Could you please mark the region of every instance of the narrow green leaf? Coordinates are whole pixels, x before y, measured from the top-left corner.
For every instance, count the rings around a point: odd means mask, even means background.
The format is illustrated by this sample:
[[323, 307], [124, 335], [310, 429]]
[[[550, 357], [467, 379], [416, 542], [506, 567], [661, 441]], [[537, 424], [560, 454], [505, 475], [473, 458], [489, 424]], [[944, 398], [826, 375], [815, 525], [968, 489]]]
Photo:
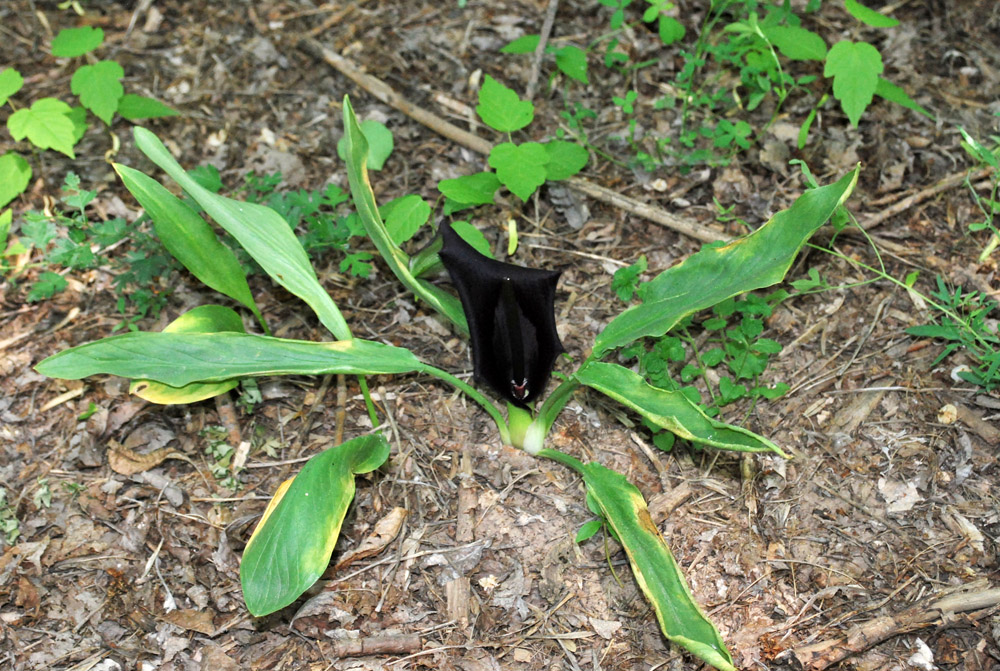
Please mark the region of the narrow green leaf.
[[124, 118], [130, 121], [144, 119], [177, 116], [179, 112], [162, 102], [153, 98], [134, 94], [126, 94], [119, 100], [117, 112]]
[[[152, 403], [165, 404], [187, 404], [214, 397], [235, 388], [239, 383], [238, 378], [225, 381], [208, 383], [194, 382], [181, 387], [175, 387], [147, 380], [136, 380], [131, 383], [129, 392]], [[183, 314], [169, 324], [162, 331], [168, 333], [194, 333], [245, 332], [242, 321], [238, 313], [227, 307], [209, 304], [197, 307]]]
[[860, 117], [871, 102], [877, 88], [879, 76], [884, 69], [880, 52], [868, 42], [854, 42], [843, 40], [834, 45], [828, 53], [824, 70], [824, 76], [834, 78], [833, 91], [835, 96], [841, 103], [842, 108], [853, 126], [857, 126]]
[[599, 512], [621, 543], [629, 559], [633, 574], [643, 593], [652, 605], [662, 632], [666, 638], [721, 671], [736, 671], [732, 658], [719, 633], [695, 602], [681, 571], [667, 545], [650, 516], [646, 503], [638, 489], [623, 476], [597, 463], [589, 463], [582, 468], [589, 500], [599, 508]]
[[384, 220], [386, 228], [394, 244], [399, 245], [411, 239], [416, 232], [428, 221], [431, 211], [431, 206], [418, 195], [414, 194], [409, 194], [386, 203], [379, 208], [380, 215]]
[[475, 109], [484, 123], [500, 132], [512, 132], [527, 126], [534, 118], [534, 105], [529, 101], [521, 101], [515, 92], [494, 79], [487, 74], [479, 92], [479, 103]]
[[856, 0], [844, 0], [844, 4], [846, 9], [854, 18], [870, 26], [878, 28], [885, 28], [898, 26], [900, 22], [896, 19], [882, 14], [863, 5]]
[[28, 162], [20, 155], [12, 151], [0, 156], [0, 208], [5, 206], [19, 195], [25, 191], [30, 181], [32, 171]]
[[687, 440], [721, 449], [750, 452], [771, 452], [786, 456], [774, 443], [743, 428], [723, 423], [708, 417], [680, 391], [669, 391], [650, 386], [642, 377], [628, 369], [616, 364], [591, 361], [582, 366], [575, 376], [577, 380], [635, 410], [652, 423]]
[[438, 190], [448, 198], [458, 203], [473, 205], [492, 204], [496, 190], [502, 185], [494, 173], [488, 172], [481, 172], [452, 179], [441, 180], [438, 185]]
[[578, 47], [572, 45], [568, 45], [559, 49], [556, 53], [556, 63], [559, 70], [569, 77], [585, 84], [589, 84], [587, 73], [587, 61], [586, 52]]
[[51, 48], [53, 56], [65, 58], [73, 58], [89, 52], [100, 46], [104, 40], [104, 32], [100, 27], [83, 26], [81, 27], [64, 29], [52, 40]]
[[547, 161], [545, 165], [546, 180], [561, 180], [566, 179], [580, 172], [589, 160], [589, 154], [586, 148], [572, 142], [553, 140], [542, 145], [547, 155]]
[[239, 201], [214, 194], [200, 185], [183, 170], [159, 139], [149, 130], [136, 126], [134, 132], [137, 147], [173, 179], [223, 228], [230, 233], [276, 282], [307, 303], [314, 311], [323, 325], [341, 341], [352, 338], [350, 330], [337, 306], [320, 284], [307, 255], [286, 221], [275, 211], [262, 205]]
[[[373, 120], [365, 120], [360, 123], [360, 128], [368, 144], [368, 156], [367, 167], [372, 170], [378, 171], [382, 169], [386, 161], [393, 150], [394, 140], [391, 132], [383, 123]], [[346, 146], [347, 140], [346, 135], [338, 141], [337, 148], [338, 156], [343, 160], [347, 161], [347, 153]]]
[[0, 71], [0, 106], [5, 105], [9, 98], [20, 90], [23, 84], [23, 78], [19, 71], [11, 67], [8, 67]]
[[13, 214], [12, 210], [7, 209], [0, 212], [0, 259], [7, 249], [7, 242], [11, 227]]
[[452, 222], [452, 227], [455, 232], [474, 248], [482, 254], [490, 258], [494, 258], [490, 244], [483, 233], [469, 222], [463, 221]]
[[883, 77], [879, 77], [875, 90], [875, 94], [886, 100], [890, 101], [917, 112], [933, 120], [935, 119], [934, 115], [917, 103], [901, 88]]
[[824, 40], [818, 34], [803, 28], [795, 26], [785, 26], [761, 26], [762, 31], [769, 41], [786, 57], [792, 60], [813, 60], [824, 61], [827, 56], [827, 46]]
[[27, 137], [30, 142], [40, 149], [54, 149], [72, 158], [76, 158], [72, 148], [76, 141], [74, 123], [68, 115], [71, 111], [70, 106], [56, 98], [42, 98], [35, 101], [30, 108], [23, 108], [13, 113], [7, 120], [8, 129], [15, 140], [19, 141]]
[[120, 164], [113, 164], [124, 184], [152, 219], [155, 232], [169, 252], [196, 277], [206, 285], [247, 307], [259, 321], [263, 320], [250, 291], [244, 272], [233, 252], [219, 241], [209, 224], [185, 203], [165, 189], [162, 185], [141, 172]]
[[348, 175], [353, 202], [368, 235], [384, 260], [395, 275], [408, 289], [447, 318], [464, 334], [468, 334], [468, 327], [458, 298], [412, 274], [409, 267], [409, 258], [392, 240], [379, 213], [366, 168], [367, 142], [354, 114], [349, 98], [345, 95], [343, 105]]
[[859, 172], [856, 168], [834, 184], [807, 191], [795, 201], [789, 209], [778, 213], [756, 231], [722, 246], [705, 248], [664, 272], [641, 288], [642, 304], [627, 309], [609, 323], [596, 339], [593, 352], [595, 358], [644, 336], [661, 337], [686, 316], [707, 308], [735, 295], [774, 284], [782, 280], [799, 250], [813, 233], [828, 220], [838, 206], [844, 202], [855, 186]]
[[79, 96], [81, 104], [92, 112], [109, 126], [113, 116], [118, 107], [119, 101], [124, 94], [124, 89], [121, 83], [124, 73], [123, 67], [114, 61], [100, 61], [92, 65], [83, 66], [77, 69], [71, 80], [71, 90], [74, 94]]
[[245, 548], [240, 568], [240, 579], [247, 608], [254, 616], [262, 616], [276, 611], [292, 603], [322, 575], [328, 565], [347, 511], [355, 493], [355, 475], [375, 470], [387, 460], [391, 449], [381, 433], [356, 438], [312, 457], [290, 484], [275, 495], [277, 503], [269, 507]]
[[518, 145], [506, 141], [493, 147], [488, 158], [489, 165], [495, 169], [498, 178], [502, 184], [523, 201], [527, 200], [546, 180], [546, 166], [550, 157], [541, 143], [529, 142]]
[[135, 332], [103, 339], [62, 351], [38, 363], [35, 369], [45, 376], [76, 380], [95, 374], [109, 374], [132, 379], [152, 380], [174, 387], [181, 387], [192, 382], [213, 382], [248, 376], [348, 374], [354, 375], [406, 373], [423, 369], [423, 364], [408, 350], [361, 339], [326, 342], [301, 341], [238, 333], [163, 333]]
[[537, 34], [526, 34], [512, 41], [500, 49], [500, 53], [517, 54], [533, 53], [536, 50], [541, 37]]

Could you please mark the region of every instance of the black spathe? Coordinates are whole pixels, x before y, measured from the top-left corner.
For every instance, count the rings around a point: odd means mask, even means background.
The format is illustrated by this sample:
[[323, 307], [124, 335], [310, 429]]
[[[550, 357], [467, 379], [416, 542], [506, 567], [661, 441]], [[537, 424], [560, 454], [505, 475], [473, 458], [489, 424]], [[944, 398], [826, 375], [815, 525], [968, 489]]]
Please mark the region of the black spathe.
[[439, 255], [457, 290], [469, 325], [475, 378], [490, 385], [499, 395], [518, 406], [525, 407], [543, 392], [558, 355], [564, 350], [557, 334], [554, 313], [555, 291], [560, 272], [522, 267], [497, 261], [483, 255], [465, 241], [446, 221], [440, 227], [443, 245]]

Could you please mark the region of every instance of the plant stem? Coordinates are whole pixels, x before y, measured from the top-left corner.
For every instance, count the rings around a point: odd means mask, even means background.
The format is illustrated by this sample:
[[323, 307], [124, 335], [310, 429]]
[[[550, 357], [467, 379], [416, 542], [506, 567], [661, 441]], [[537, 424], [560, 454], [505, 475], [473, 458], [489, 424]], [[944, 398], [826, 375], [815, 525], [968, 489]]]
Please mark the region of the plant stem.
[[547, 448], [541, 450], [537, 456], [543, 457], [557, 462], [571, 469], [582, 477], [585, 473], [585, 468], [583, 463], [576, 458], [554, 449]]
[[359, 374], [358, 378], [359, 384], [371, 422], [374, 428], [378, 428], [380, 424], [377, 417], [377, 413], [367, 385], [367, 381], [365, 376]]

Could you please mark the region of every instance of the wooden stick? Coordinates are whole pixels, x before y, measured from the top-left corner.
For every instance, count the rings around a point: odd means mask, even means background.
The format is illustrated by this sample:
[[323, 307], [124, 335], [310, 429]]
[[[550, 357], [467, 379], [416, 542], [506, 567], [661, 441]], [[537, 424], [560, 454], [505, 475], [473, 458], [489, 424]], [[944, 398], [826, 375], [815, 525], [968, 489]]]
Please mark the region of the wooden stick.
[[[403, 113], [445, 137], [480, 154], [488, 155], [493, 147], [487, 140], [450, 123], [432, 113], [409, 102], [385, 82], [362, 71], [354, 62], [323, 46], [314, 39], [305, 38], [298, 41], [298, 46], [311, 55], [322, 60], [379, 100]], [[692, 220], [680, 217], [661, 209], [626, 196], [578, 177], [573, 177], [563, 181], [569, 188], [600, 201], [704, 242], [712, 242], [730, 239], [726, 235]]]
[[559, 0], [549, 0], [546, 13], [540, 33], [540, 38], [533, 55], [532, 65], [526, 88], [526, 97], [529, 101], [533, 99], [539, 77], [541, 65], [544, 55], [546, 46], [553, 27], [554, 21], [558, 8]]
[[[967, 172], [953, 174], [942, 179], [932, 186], [924, 189], [901, 200], [878, 213], [867, 217], [861, 222], [864, 229], [869, 230], [881, 224], [885, 221], [934, 196], [961, 184], [966, 180]], [[974, 181], [986, 177], [993, 168], [987, 167], [973, 173], [970, 178]]]

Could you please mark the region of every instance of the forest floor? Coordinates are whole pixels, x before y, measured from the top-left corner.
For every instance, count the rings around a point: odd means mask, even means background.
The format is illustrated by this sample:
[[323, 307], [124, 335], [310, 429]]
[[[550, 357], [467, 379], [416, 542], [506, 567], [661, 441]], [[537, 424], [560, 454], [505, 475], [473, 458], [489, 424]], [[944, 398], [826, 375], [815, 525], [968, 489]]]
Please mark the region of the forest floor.
[[[185, 406], [159, 406], [131, 396], [123, 379], [48, 380], [31, 367], [59, 350], [110, 335], [121, 325], [112, 273], [103, 267], [66, 273], [68, 289], [45, 301], [26, 301], [39, 265], [15, 281], [0, 280], [0, 519], [17, 519], [18, 537], [0, 544], [0, 669], [208, 670], [253, 669], [696, 669], [702, 665], [665, 640], [615, 541], [599, 539], [574, 544], [577, 529], [590, 519], [579, 477], [504, 445], [479, 407], [420, 375], [371, 379], [372, 390], [392, 424], [392, 455], [384, 468], [362, 477], [332, 562], [336, 565], [384, 520], [397, 520], [380, 553], [328, 572], [307, 597], [270, 617], [252, 618], [243, 604], [238, 569], [242, 549], [272, 492], [311, 455], [333, 444], [339, 408], [346, 411], [345, 438], [371, 429], [356, 383], [308, 377], [263, 380], [253, 410], [242, 409], [235, 395]], [[790, 271], [789, 280], [816, 270], [832, 288], [785, 300], [768, 321], [765, 335], [784, 345], [763, 376], [791, 387], [777, 400], [726, 406], [722, 416], [778, 443], [793, 459], [696, 449], [683, 442], [661, 453], [639, 420], [596, 394], [579, 391], [551, 434], [552, 446], [623, 472], [642, 492], [697, 601], [717, 626], [740, 669], [1000, 669], [1000, 504], [1000, 397], [952, 376], [969, 358], [963, 349], [936, 363], [944, 344], [904, 333], [937, 317], [925, 301], [841, 258], [807, 248]], [[380, 203], [413, 192], [435, 202], [437, 181], [483, 170], [484, 157], [388, 106], [299, 44], [308, 35], [392, 87], [413, 104], [498, 143], [499, 135], [475, 123], [476, 85], [486, 73], [524, 94], [533, 56], [498, 53], [512, 38], [541, 31], [547, 1], [310, 3], [306, 1], [94, 2], [83, 17], [28, 0], [9, 0], [0, 11], [1, 66], [17, 66], [32, 96], [70, 97], [70, 65], [49, 55], [47, 44], [62, 27], [100, 25], [131, 90], [165, 101], [182, 115], [148, 122], [184, 167], [218, 167], [227, 193], [237, 193], [247, 172], [282, 175], [281, 189], [347, 188], [346, 167], [334, 148], [342, 134], [341, 101], [349, 93], [359, 118], [384, 121], [394, 134], [395, 152], [371, 180]], [[959, 126], [986, 143], [1000, 120], [1000, 5], [990, 0], [894, 2], [895, 29], [865, 29], [830, 0], [804, 22], [828, 41], [869, 38], [883, 51], [887, 76], [937, 117], [935, 121], [877, 98], [853, 129], [832, 97], [820, 110], [804, 150], [796, 147], [798, 128], [819, 96], [791, 96], [771, 127], [724, 166], [636, 168], [627, 117], [611, 99], [637, 88], [636, 132], [672, 134], [679, 110], [653, 106], [685, 61], [641, 25], [618, 33], [619, 50], [646, 68], [604, 68], [601, 47], [590, 55], [590, 85], [550, 80], [555, 62], [542, 60], [529, 139], [553, 138], [576, 102], [596, 113], [581, 121], [596, 152], [581, 177], [732, 238], [760, 225], [805, 190], [796, 157], [825, 185], [862, 163], [859, 185], [846, 205], [862, 224], [897, 206], [870, 230], [890, 277], [920, 272], [915, 288], [929, 294], [937, 283], [994, 296], [998, 286], [995, 260], [977, 261], [990, 234], [967, 229], [982, 218], [963, 180], [973, 164], [960, 145]], [[502, 245], [509, 218], [522, 234], [517, 264], [563, 269], [556, 309], [560, 335], [571, 357], [582, 359], [602, 326], [625, 306], [610, 288], [612, 272], [647, 256], [647, 279], [699, 249], [702, 243], [642, 217], [563, 189], [546, 187], [525, 204], [513, 197], [474, 212], [473, 223]], [[377, 259], [367, 279], [340, 273], [341, 251], [317, 256], [318, 274], [359, 337], [402, 345], [441, 368], [465, 375], [472, 369], [467, 344], [423, 310]], [[166, 180], [134, 146], [130, 124], [119, 118], [110, 128], [94, 122], [72, 160], [50, 151], [34, 155], [31, 189], [14, 202], [14, 236], [25, 211], [52, 209], [70, 170], [96, 195], [90, 217], [135, 219], [140, 211], [111, 168], [108, 157]], [[304, 305], [259, 274], [250, 285], [276, 335], [309, 340], [328, 338]], [[596, 2], [562, 1], [550, 39], [584, 47], [609, 31], [610, 9]], [[221, 299], [185, 272], [153, 281], [167, 304], [135, 325], [155, 332], [189, 308]], [[223, 427], [228, 443], [250, 449], [235, 491], [212, 478], [206, 428]], [[844, 234], [833, 243], [844, 258], [878, 266], [873, 247], [861, 236]], [[680, 1], [681, 15], [692, 44], [708, 2]], [[762, 130], [775, 112], [771, 98], [740, 117]], [[141, 465], [143, 456], [162, 448], [179, 457]], [[359, 237], [350, 251], [373, 250]]]

